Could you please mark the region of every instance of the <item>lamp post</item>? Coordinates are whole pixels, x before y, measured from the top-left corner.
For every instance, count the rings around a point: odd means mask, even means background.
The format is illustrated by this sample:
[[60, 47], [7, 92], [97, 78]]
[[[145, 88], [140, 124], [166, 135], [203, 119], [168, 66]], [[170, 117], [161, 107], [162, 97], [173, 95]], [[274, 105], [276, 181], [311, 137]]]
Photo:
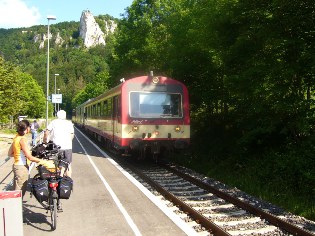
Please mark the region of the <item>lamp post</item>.
[[46, 87], [46, 129], [48, 126], [48, 110], [49, 94], [49, 42], [50, 40], [49, 23], [50, 20], [56, 20], [56, 17], [54, 16], [49, 15], [48, 17], [47, 15], [48, 25], [48, 35], [47, 52], [47, 77], [46, 84], [47, 82]]
[[[59, 74], [54, 74], [55, 78], [55, 83], [54, 90], [54, 94], [56, 94], [56, 76], [59, 76]], [[54, 111], [56, 115], [56, 103], [54, 103]]]
[[[58, 102], [58, 107], [57, 111], [59, 111], [59, 104]], [[58, 87], [58, 95], [60, 90]]]

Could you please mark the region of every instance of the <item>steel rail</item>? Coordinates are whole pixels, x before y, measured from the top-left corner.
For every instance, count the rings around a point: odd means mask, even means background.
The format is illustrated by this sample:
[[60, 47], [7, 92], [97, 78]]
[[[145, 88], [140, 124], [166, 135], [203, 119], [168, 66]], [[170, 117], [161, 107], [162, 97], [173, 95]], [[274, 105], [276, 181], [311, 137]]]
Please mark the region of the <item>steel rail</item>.
[[303, 236], [314, 236], [314, 234], [307, 230], [305, 230], [284, 220], [283, 220], [276, 216], [255, 207], [249, 203], [243, 201], [226, 193], [225, 193], [206, 183], [189, 175], [182, 172], [175, 168], [168, 165], [162, 165], [166, 168], [176, 174], [187, 180], [204, 189], [233, 204], [253, 214], [265, 219], [274, 225], [294, 235]]
[[164, 188], [149, 177], [140, 171], [133, 167], [129, 165], [128, 166], [129, 170], [130, 169], [144, 180], [154, 188], [167, 199], [172, 202], [196, 221], [212, 233], [219, 236], [231, 236], [231, 234], [230, 234], [217, 225], [194, 209], [182, 201], [174, 195], [166, 190]]

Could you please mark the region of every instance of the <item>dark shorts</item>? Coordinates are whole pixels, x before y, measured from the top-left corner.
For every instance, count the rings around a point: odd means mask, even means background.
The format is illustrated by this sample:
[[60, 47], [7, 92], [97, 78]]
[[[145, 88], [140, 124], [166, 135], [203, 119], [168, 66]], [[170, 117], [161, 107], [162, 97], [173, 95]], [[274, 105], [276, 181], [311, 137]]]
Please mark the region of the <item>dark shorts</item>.
[[70, 164], [72, 161], [72, 149], [67, 149], [65, 150], [60, 150], [63, 152], [65, 160]]

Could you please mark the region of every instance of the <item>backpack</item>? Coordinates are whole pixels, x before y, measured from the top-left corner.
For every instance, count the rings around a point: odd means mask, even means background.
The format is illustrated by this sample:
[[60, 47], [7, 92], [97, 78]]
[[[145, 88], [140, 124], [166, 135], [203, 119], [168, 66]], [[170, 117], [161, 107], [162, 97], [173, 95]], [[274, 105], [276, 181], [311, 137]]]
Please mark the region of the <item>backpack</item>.
[[48, 181], [43, 179], [38, 178], [34, 178], [31, 183], [31, 191], [32, 193], [39, 202], [47, 201], [48, 199], [49, 194], [48, 185]]
[[66, 176], [64, 176], [60, 181], [57, 189], [58, 195], [60, 199], [69, 199], [72, 191], [73, 189], [73, 181], [70, 177]]

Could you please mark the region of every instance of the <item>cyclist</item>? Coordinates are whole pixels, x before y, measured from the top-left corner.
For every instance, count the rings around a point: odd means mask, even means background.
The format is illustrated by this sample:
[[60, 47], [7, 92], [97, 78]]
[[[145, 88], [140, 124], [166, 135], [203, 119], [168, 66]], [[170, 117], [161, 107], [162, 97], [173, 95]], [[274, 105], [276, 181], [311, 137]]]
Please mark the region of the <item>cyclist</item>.
[[74, 130], [73, 123], [70, 121], [66, 120], [66, 112], [63, 110], [59, 110], [57, 114], [58, 119], [53, 120], [48, 126], [44, 134], [44, 142], [48, 142], [48, 138], [50, 135], [50, 138], [55, 144], [60, 146], [60, 150], [63, 151], [64, 156], [69, 164], [65, 174], [70, 177], [72, 172], [71, 168], [72, 156], [72, 141], [74, 137]]
[[[74, 137], [74, 130], [73, 123], [70, 121], [66, 120], [66, 112], [63, 110], [61, 110], [57, 112], [57, 119], [53, 120], [48, 126], [44, 134], [44, 142], [48, 142], [49, 135], [51, 137], [50, 138], [55, 144], [61, 146], [60, 151], [62, 151], [64, 155], [66, 162], [69, 163], [67, 169], [65, 169], [62, 165], [61, 168], [61, 175], [65, 174], [66, 175], [70, 177], [71, 177], [72, 171], [71, 163], [72, 161], [72, 141]], [[61, 203], [60, 205], [58, 201], [58, 210], [62, 211]]]

